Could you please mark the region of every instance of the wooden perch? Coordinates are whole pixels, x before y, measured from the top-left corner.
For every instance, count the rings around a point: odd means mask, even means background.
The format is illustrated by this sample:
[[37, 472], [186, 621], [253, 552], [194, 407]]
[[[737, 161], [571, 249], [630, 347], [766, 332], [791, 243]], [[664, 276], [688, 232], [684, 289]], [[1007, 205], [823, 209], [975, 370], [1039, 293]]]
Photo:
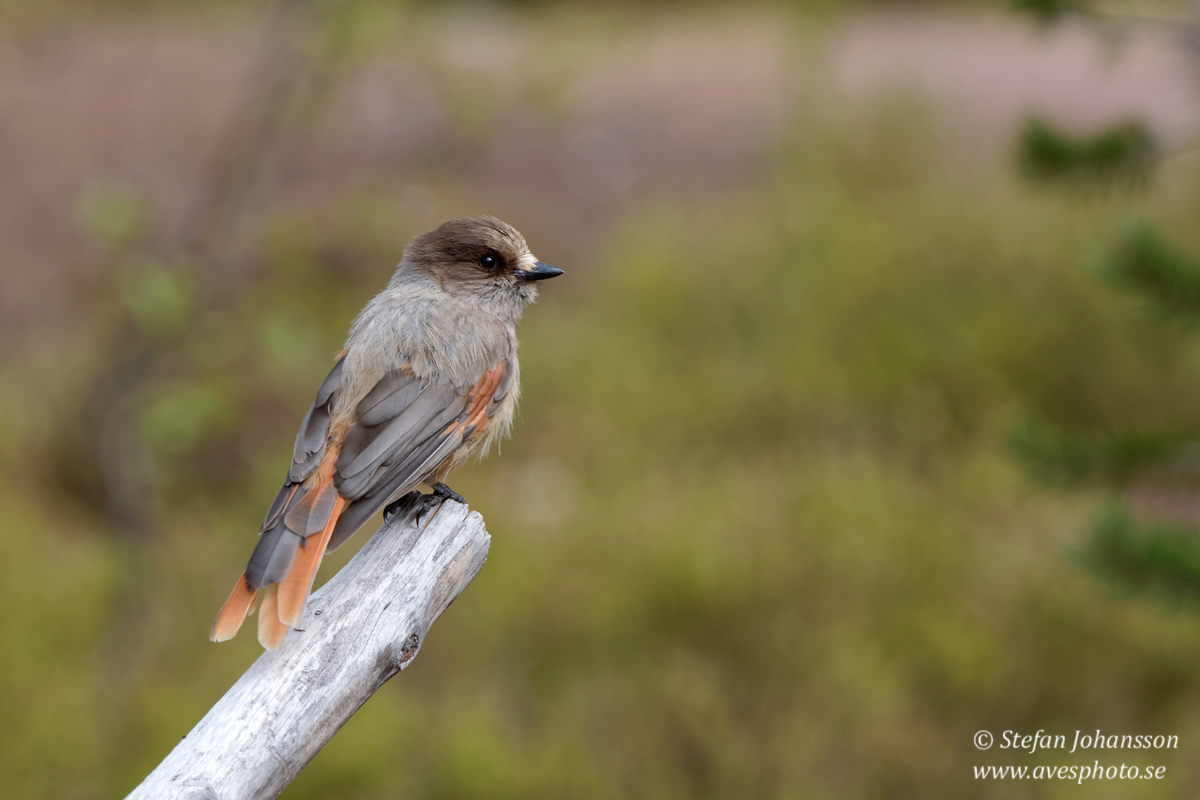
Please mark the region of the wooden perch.
[[382, 526], [342, 570], [310, 598], [297, 631], [289, 632], [276, 652], [265, 652], [128, 798], [206, 800], [245, 800], [276, 797], [355, 712], [380, 687], [415, 657], [432, 623], [477, 574], [486, 559], [490, 538], [479, 514], [448, 500], [419, 528], [403, 518]]

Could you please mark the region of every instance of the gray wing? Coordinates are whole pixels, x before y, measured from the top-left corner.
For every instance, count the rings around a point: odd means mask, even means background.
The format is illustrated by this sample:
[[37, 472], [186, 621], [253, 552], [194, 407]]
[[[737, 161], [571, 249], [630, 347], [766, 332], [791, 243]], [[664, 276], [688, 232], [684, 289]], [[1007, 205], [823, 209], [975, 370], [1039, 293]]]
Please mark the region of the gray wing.
[[[313, 402], [302, 421], [296, 438], [292, 459], [286, 480], [269, 508], [260, 531], [260, 537], [248, 563], [245, 574], [250, 585], [256, 588], [281, 580], [291, 566], [297, 545], [313, 532], [307, 520], [319, 520], [322, 509], [301, 503], [304, 491], [300, 485], [316, 468], [324, 456], [333, 401], [342, 381], [343, 359], [339, 359], [322, 383]], [[307, 508], [306, 514], [296, 513], [298, 507]], [[322, 505], [333, 500], [322, 498]]]
[[405, 367], [387, 374], [356, 407], [356, 421], [348, 430], [336, 462], [334, 482], [339, 494], [348, 501], [332, 533], [329, 550], [336, 548], [390, 501], [417, 487], [495, 413], [510, 390], [515, 372], [515, 358], [511, 353], [469, 386], [421, 382]]
[[[348, 428], [335, 463], [334, 488], [347, 502], [333, 530], [328, 548], [331, 552], [393, 499], [417, 487], [481, 425], [496, 412], [510, 390], [516, 373], [514, 354], [510, 354], [473, 384], [465, 386], [420, 381], [404, 366], [386, 375], [356, 406], [355, 422]], [[341, 385], [343, 360], [339, 360], [322, 384], [298, 431], [288, 476], [267, 513], [258, 542], [244, 574], [253, 588], [280, 581], [290, 568], [298, 545], [313, 531], [307, 521], [326, 519], [332, 494], [306, 499], [304, 482], [322, 461], [327, 447], [332, 407]]]

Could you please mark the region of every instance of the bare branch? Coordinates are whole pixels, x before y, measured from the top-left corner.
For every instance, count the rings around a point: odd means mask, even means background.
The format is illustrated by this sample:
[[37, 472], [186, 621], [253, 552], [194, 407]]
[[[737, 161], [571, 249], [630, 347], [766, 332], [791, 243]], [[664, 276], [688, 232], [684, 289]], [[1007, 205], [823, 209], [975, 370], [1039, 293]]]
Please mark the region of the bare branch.
[[288, 634], [277, 651], [264, 653], [157, 768], [129, 795], [129, 799], [246, 800], [276, 797], [369, 697], [415, 657], [432, 623], [477, 574], [486, 557], [490, 540], [480, 515], [460, 504], [447, 501], [420, 530], [410, 522], [382, 526], [343, 569], [310, 598], [299, 630]]

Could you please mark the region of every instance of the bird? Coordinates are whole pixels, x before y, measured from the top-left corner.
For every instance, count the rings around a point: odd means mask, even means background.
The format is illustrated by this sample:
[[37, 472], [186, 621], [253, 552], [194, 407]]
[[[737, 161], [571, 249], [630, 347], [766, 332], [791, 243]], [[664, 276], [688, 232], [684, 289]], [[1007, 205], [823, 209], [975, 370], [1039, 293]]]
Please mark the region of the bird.
[[[300, 425], [285, 481], [268, 510], [251, 557], [211, 627], [211, 641], [231, 640], [259, 601], [258, 640], [265, 649], [274, 651], [289, 630], [296, 628], [323, 555], [338, 547], [382, 508], [388, 515], [415, 501], [418, 515], [447, 499], [463, 500], [444, 483], [449, 474], [475, 454], [482, 455], [509, 430], [520, 390], [515, 327], [525, 307], [536, 299], [540, 282], [564, 273], [561, 269], [537, 260], [519, 231], [493, 216], [454, 219], [412, 238], [386, 288], [367, 303], [352, 324], [344, 345]], [[418, 493], [421, 485], [432, 487], [432, 493]]]

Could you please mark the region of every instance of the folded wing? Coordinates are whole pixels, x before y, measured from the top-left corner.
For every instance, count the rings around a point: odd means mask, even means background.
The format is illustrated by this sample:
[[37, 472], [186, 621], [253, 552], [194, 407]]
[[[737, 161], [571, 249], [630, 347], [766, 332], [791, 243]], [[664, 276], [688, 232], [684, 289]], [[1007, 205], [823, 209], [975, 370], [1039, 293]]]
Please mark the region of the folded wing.
[[356, 405], [352, 421], [332, 431], [334, 411], [342, 385], [343, 360], [339, 360], [321, 386], [299, 429], [288, 476], [265, 516], [258, 543], [245, 570], [215, 622], [210, 637], [218, 642], [232, 637], [253, 608], [258, 593], [263, 592], [263, 611], [259, 625], [259, 639], [269, 650], [278, 644], [287, 628], [296, 625], [324, 551], [335, 549], [385, 505], [426, 481], [499, 411], [512, 386], [516, 375], [515, 357], [511, 352], [469, 385], [420, 380], [404, 365], [389, 373]]
[[426, 481], [446, 459], [450, 458], [497, 410], [511, 388], [515, 367], [511, 354], [483, 374], [472, 386], [458, 386], [448, 383], [422, 383], [405, 368], [390, 373], [357, 405], [355, 423], [347, 432], [335, 465], [334, 480], [340, 494], [348, 502], [333, 532], [329, 547], [334, 550], [385, 505]]

